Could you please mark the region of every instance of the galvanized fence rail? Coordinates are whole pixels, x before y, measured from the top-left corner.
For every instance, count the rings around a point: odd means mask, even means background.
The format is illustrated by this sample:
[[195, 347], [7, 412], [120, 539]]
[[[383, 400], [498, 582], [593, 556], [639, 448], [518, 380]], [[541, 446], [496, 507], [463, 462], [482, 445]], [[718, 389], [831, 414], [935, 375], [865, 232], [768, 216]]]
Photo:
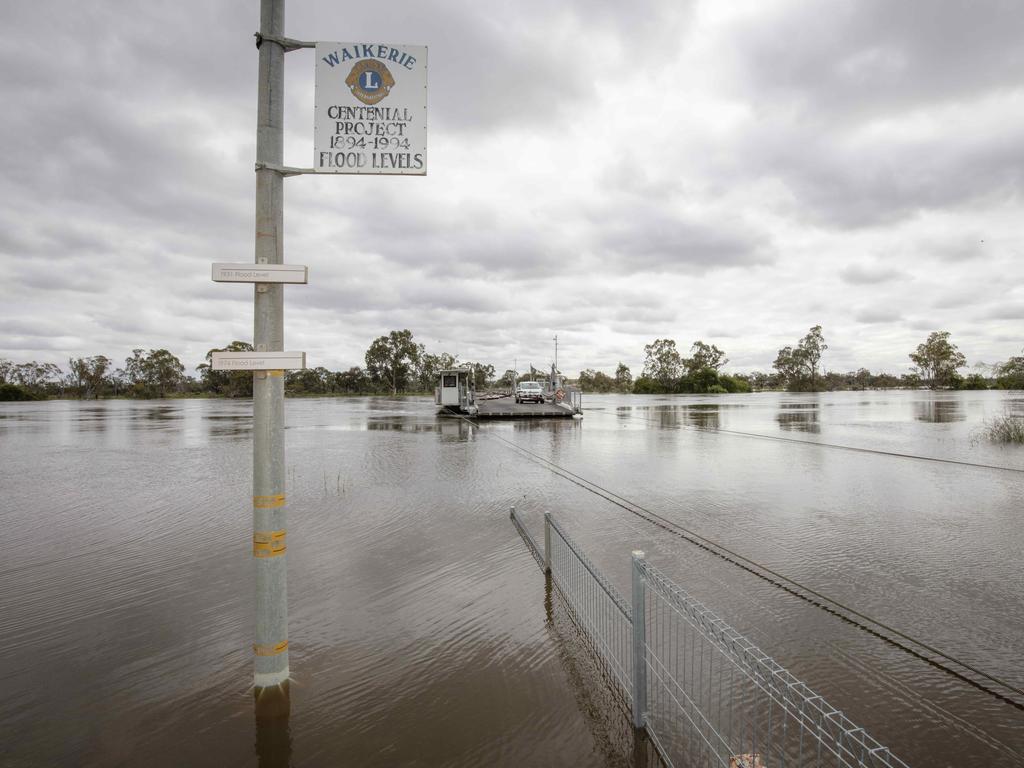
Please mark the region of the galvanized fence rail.
[[512, 508], [511, 519], [563, 597], [569, 612], [608, 675], [612, 686], [629, 706], [635, 728], [644, 729], [661, 757], [669, 766], [719, 766], [726, 768], [796, 768], [828, 766], [839, 768], [906, 768], [906, 764], [730, 626], [645, 560], [643, 551], [632, 553], [632, 601], [626, 602], [565, 531], [546, 512], [543, 547], [535, 541]]

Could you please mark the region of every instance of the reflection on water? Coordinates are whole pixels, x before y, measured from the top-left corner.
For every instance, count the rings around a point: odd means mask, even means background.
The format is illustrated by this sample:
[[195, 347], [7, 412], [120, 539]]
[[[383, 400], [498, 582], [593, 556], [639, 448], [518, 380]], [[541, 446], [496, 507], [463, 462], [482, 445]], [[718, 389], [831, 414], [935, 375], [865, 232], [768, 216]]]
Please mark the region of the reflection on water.
[[274, 686], [258, 692], [254, 691], [254, 706], [256, 730], [255, 750], [259, 768], [289, 768], [292, 754], [292, 740], [290, 726], [290, 684], [287, 680], [282, 686]]
[[716, 404], [698, 404], [684, 409], [684, 414], [687, 424], [702, 429], [718, 429], [720, 422], [720, 407]]
[[966, 420], [961, 401], [957, 399], [925, 399], [914, 402], [914, 415], [916, 420], [931, 423], [947, 423]]
[[256, 728], [255, 752], [258, 759], [258, 768], [289, 768], [291, 764], [292, 748], [292, 741], [289, 716], [272, 718], [256, 717]]
[[775, 417], [780, 429], [787, 431], [797, 431], [818, 434], [821, 430], [820, 417], [818, 403], [812, 402], [810, 403], [780, 403], [778, 412]]
[[558, 652], [558, 658], [566, 674], [579, 710], [584, 717], [605, 765], [612, 766], [620, 765], [632, 768], [660, 768], [663, 764], [642, 730], [639, 734], [633, 729], [629, 715], [631, 703], [622, 699], [615, 684], [611, 682], [608, 671], [601, 667], [595, 654], [590, 651], [591, 640], [581, 632], [571, 617], [565, 600], [553, 585], [550, 573], [545, 578], [543, 601], [547, 628]]

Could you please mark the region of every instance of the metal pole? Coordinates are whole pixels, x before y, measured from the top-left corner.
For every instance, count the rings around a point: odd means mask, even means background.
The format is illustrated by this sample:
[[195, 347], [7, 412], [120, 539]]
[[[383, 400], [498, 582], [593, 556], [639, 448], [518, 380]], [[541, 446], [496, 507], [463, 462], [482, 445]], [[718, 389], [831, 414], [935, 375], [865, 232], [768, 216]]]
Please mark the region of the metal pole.
[[551, 574], [551, 517], [550, 512], [544, 512], [544, 569], [546, 574]]
[[[255, 579], [254, 682], [258, 712], [263, 698], [280, 703], [282, 696], [267, 695], [281, 690], [286, 708], [289, 673], [287, 615], [285, 459], [284, 454], [284, 371], [254, 372], [253, 391], [253, 548]], [[280, 167], [283, 163], [283, 115], [284, 49], [280, 43], [264, 38], [259, 49], [258, 115], [256, 161]], [[256, 171], [255, 222], [255, 263], [283, 264], [283, 175], [263, 167]], [[254, 345], [257, 351], [283, 351], [283, 284], [256, 284], [254, 288]], [[261, 0], [260, 32], [264, 37], [284, 37], [285, 0]]]
[[638, 729], [645, 727], [647, 694], [646, 657], [645, 651], [646, 639], [645, 595], [645, 581], [643, 575], [643, 563], [645, 555], [644, 551], [632, 551], [632, 623], [633, 655], [632, 693], [633, 725]]

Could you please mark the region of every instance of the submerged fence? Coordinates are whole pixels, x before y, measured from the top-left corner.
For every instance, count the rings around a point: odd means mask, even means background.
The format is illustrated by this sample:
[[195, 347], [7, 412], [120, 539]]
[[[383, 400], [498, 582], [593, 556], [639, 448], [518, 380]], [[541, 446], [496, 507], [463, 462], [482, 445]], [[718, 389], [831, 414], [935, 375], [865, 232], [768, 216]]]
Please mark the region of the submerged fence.
[[624, 599], [549, 514], [545, 514], [543, 544], [536, 542], [511, 508], [512, 521], [565, 600], [572, 617], [631, 714], [634, 727], [644, 729], [663, 760], [670, 766], [719, 766], [726, 768], [798, 768], [822, 766], [880, 768], [906, 768], [906, 764], [704, 606], [644, 559], [644, 552], [633, 552], [631, 601]]

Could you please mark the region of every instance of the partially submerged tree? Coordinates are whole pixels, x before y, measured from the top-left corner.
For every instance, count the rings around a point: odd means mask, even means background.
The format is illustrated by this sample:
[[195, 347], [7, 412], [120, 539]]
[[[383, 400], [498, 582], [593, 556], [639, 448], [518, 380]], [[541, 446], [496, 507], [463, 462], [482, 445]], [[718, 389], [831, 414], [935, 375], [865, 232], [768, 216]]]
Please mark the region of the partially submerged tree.
[[412, 332], [405, 329], [400, 331], [393, 330], [386, 336], [381, 336], [374, 340], [365, 354], [366, 369], [372, 379], [386, 385], [393, 395], [406, 388], [419, 361], [421, 349], [413, 340]]
[[996, 383], [999, 388], [1004, 389], [1024, 389], [1024, 356], [1015, 356], [1003, 363], [995, 366]]
[[253, 376], [251, 371], [222, 371], [212, 369], [213, 352], [234, 352], [253, 351], [253, 346], [246, 342], [235, 340], [222, 349], [212, 349], [207, 352], [205, 358], [206, 362], [198, 365], [195, 369], [199, 372], [201, 385], [207, 391], [229, 397], [251, 397], [253, 390]]
[[935, 331], [930, 334], [925, 342], [919, 344], [915, 352], [909, 354], [909, 358], [914, 362], [920, 372], [921, 378], [932, 388], [957, 385], [958, 381], [957, 369], [966, 366], [966, 358], [958, 349], [956, 345], [949, 341], [950, 333], [946, 331]]
[[619, 361], [615, 374], [615, 383], [616, 391], [623, 393], [628, 393], [632, 392], [633, 386], [633, 378], [628, 366]]
[[124, 371], [128, 382], [136, 395], [165, 397], [168, 392], [181, 387], [186, 381], [184, 366], [177, 357], [165, 349], [150, 350], [144, 354], [142, 349], [134, 349], [131, 357], [126, 359]]
[[785, 383], [788, 389], [798, 391], [814, 391], [819, 388], [818, 375], [818, 368], [823, 352], [829, 348], [824, 340], [821, 325], [816, 325], [810, 329], [809, 333], [794, 347], [787, 346], [779, 350], [773, 365]]
[[107, 374], [112, 362], [102, 354], [85, 358], [73, 358], [69, 360], [71, 384], [75, 387], [75, 393], [78, 398], [99, 398], [108, 382]]
[[671, 339], [657, 339], [651, 344], [645, 346], [645, 361], [642, 375], [653, 382], [665, 391], [672, 391], [683, 370], [683, 362], [676, 346], [676, 342]]

